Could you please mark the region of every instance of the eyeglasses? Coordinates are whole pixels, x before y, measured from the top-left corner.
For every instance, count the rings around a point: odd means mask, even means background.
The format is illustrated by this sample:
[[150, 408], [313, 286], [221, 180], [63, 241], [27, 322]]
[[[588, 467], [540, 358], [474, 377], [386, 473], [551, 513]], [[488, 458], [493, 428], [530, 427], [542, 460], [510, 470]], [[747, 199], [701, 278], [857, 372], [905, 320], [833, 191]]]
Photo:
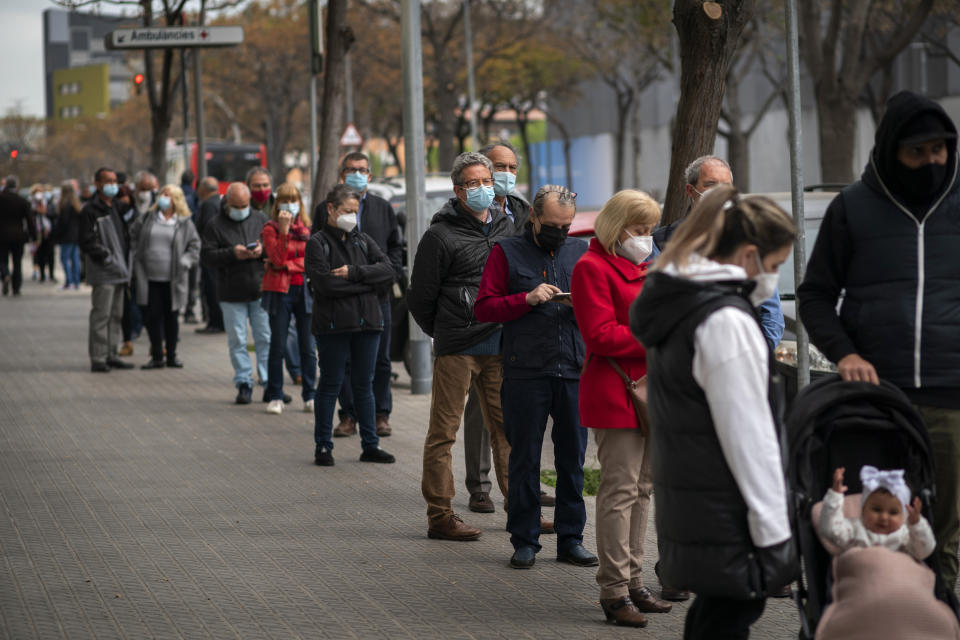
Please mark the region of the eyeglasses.
[[494, 184], [494, 180], [491, 178], [486, 178], [482, 179], [478, 179], [472, 180], [462, 184], [461, 186], [469, 190], [471, 189], [475, 189], [481, 186], [488, 187], [492, 187]]

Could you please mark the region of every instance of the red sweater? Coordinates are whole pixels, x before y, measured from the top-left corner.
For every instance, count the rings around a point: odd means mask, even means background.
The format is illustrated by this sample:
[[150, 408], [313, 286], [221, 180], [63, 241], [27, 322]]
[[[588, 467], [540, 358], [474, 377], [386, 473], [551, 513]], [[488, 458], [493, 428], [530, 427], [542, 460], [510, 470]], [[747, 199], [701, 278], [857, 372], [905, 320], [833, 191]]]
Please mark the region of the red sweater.
[[637, 265], [615, 254], [609, 254], [594, 237], [588, 249], [575, 266], [572, 277], [571, 290], [574, 312], [586, 347], [587, 365], [581, 376], [579, 391], [579, 409], [581, 425], [593, 428], [637, 428], [637, 423], [634, 411], [623, 381], [605, 358], [612, 357], [634, 381], [646, 374], [646, 351], [631, 333], [629, 326], [629, 308], [640, 292], [647, 274], [648, 263]]
[[308, 228], [302, 224], [298, 218], [290, 227], [288, 233], [281, 234], [277, 223], [272, 220], [268, 221], [261, 232], [262, 243], [267, 260], [261, 290], [286, 293], [291, 285], [303, 285], [305, 247], [310, 233]]

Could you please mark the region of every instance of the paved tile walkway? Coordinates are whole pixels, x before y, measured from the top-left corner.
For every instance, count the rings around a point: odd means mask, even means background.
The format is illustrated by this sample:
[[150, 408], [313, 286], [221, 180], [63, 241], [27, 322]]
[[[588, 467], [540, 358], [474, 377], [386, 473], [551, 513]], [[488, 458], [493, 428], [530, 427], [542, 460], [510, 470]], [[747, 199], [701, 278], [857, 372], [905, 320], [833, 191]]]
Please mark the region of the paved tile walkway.
[[[471, 515], [461, 492], [454, 507], [485, 532], [479, 542], [461, 543], [429, 540], [418, 480], [430, 396], [412, 396], [402, 377], [395, 390], [394, 435], [381, 443], [398, 457], [397, 465], [360, 464], [358, 438], [337, 439], [335, 468], [313, 466], [312, 416], [302, 413], [298, 397], [282, 416], [267, 416], [261, 403], [236, 407], [224, 335], [201, 336], [182, 325], [182, 370], [90, 372], [86, 353], [89, 288], [74, 293], [27, 281], [20, 297], [0, 300], [0, 638], [45, 638], [681, 638], [685, 604], [656, 617], [644, 631], [604, 624], [593, 570], [555, 563], [549, 536], [533, 571], [512, 571], [505, 513]], [[788, 601], [771, 601], [755, 630], [755, 638], [795, 638], [799, 622]], [[588, 499], [587, 547], [594, 549], [593, 499]], [[462, 491], [462, 447], [456, 445], [454, 465], [458, 491]], [[146, 336], [135, 343], [134, 363], [147, 361]], [[646, 541], [652, 567], [656, 546], [652, 518]]]

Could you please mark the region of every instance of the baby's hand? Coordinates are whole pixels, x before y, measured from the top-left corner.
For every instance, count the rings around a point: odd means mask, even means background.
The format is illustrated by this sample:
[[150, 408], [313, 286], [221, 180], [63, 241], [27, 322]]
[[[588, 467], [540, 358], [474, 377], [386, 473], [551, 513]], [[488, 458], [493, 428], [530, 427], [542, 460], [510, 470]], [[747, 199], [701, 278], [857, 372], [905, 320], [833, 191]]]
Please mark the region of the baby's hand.
[[845, 467], [840, 467], [834, 470], [832, 490], [841, 494], [845, 494], [848, 489], [848, 487], [843, 484], [843, 478]]
[[922, 504], [919, 497], [914, 497], [912, 504], [908, 504], [906, 507], [908, 514], [908, 525], [914, 525], [918, 523], [921, 516]]

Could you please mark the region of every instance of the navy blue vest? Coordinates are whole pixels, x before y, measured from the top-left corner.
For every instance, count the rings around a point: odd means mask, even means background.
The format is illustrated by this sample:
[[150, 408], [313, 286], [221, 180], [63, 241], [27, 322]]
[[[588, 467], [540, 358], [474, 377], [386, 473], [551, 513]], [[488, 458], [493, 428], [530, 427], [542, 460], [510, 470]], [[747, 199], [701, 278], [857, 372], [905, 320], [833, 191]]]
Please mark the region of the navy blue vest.
[[956, 332], [960, 324], [960, 187], [954, 177], [954, 184], [936, 208], [919, 222], [913, 215], [901, 209], [884, 194], [859, 181], [842, 191], [852, 249], [840, 317], [859, 354], [875, 366], [879, 376], [902, 388], [960, 388], [960, 341]]
[[[572, 308], [563, 304], [547, 302], [531, 308], [530, 312], [518, 319], [503, 324], [503, 378], [512, 378], [557, 377], [578, 380], [585, 355], [585, 348]], [[504, 239], [498, 243], [506, 256], [509, 268], [509, 294], [529, 292], [542, 283], [553, 284], [565, 292], [569, 292], [574, 265], [587, 249], [587, 243], [577, 238], [570, 238], [554, 253], [546, 251], [533, 242], [531, 233], [528, 228], [522, 235]]]

